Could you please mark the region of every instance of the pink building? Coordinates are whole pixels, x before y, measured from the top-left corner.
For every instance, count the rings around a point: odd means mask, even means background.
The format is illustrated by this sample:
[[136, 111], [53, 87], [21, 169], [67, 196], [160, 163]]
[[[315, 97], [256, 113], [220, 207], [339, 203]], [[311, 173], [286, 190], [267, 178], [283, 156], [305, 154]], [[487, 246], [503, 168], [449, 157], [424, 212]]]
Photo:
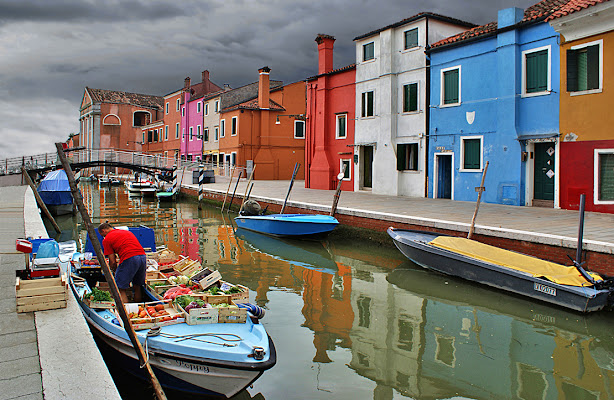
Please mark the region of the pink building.
[[210, 81], [209, 76], [209, 70], [202, 71], [202, 82], [192, 85], [189, 77], [185, 78], [181, 108], [181, 138], [180, 151], [182, 159], [193, 160], [200, 160], [203, 153], [203, 129], [204, 97], [214, 92], [221, 91], [221, 88]]
[[353, 181], [354, 171], [353, 153], [355, 118], [355, 90], [356, 68], [355, 64], [333, 70], [333, 51], [334, 37], [320, 34], [316, 39], [318, 46], [318, 75], [307, 79], [307, 116], [305, 154], [305, 186], [308, 188], [328, 190], [337, 188], [337, 176], [345, 165], [345, 173], [341, 188], [347, 191], [354, 191]]

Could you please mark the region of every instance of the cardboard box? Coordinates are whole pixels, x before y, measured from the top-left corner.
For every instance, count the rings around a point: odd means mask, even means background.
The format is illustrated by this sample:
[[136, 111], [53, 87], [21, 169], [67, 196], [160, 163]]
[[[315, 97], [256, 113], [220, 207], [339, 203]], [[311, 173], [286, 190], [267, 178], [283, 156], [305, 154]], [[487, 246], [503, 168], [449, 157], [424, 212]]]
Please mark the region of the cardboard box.
[[61, 308], [65, 308], [68, 294], [68, 286], [64, 274], [58, 277], [29, 280], [22, 280], [16, 277], [16, 309], [18, 313], [46, 310]]

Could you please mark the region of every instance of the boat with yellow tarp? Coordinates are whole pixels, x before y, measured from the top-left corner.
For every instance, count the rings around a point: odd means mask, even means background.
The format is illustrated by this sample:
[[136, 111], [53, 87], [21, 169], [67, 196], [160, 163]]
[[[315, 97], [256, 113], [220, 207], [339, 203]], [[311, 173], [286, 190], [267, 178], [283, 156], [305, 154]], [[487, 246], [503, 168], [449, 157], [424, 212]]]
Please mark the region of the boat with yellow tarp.
[[405, 256], [418, 265], [446, 274], [459, 277], [582, 312], [596, 311], [612, 305], [614, 298], [613, 280], [604, 278], [595, 273], [585, 271], [580, 265], [570, 266], [563, 265], [481, 243], [473, 240], [460, 237], [443, 236], [435, 233], [391, 228], [387, 230], [397, 247]]

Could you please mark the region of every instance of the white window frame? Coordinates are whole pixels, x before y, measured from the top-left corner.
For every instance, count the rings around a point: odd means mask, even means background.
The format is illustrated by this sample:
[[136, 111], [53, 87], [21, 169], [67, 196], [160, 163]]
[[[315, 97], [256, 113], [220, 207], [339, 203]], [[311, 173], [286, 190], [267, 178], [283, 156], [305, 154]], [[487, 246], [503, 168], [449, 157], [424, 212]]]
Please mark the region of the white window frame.
[[[402, 42], [403, 47], [402, 52], [407, 52], [415, 50], [420, 48], [420, 31], [419, 27], [415, 27], [413, 28], [407, 29], [403, 31], [401, 40]], [[412, 31], [414, 30], [418, 31], [417, 32], [417, 42], [416, 46], [407, 48], [405, 48], [405, 38], [406, 32]]]
[[[203, 133], [202, 140], [206, 142], [209, 142], [209, 129], [210, 128], [206, 127], [203, 129]], [[206, 131], [206, 135], [205, 133]], [[205, 139], [206, 137], [206, 141]]]
[[[399, 101], [400, 105], [400, 113], [404, 115], [416, 114], [421, 112], [420, 105], [420, 92], [421, 88], [420, 85], [420, 81], [411, 81], [402, 83], [400, 91], [400, 97]], [[416, 97], [417, 95], [416, 103], [417, 109], [414, 111], [403, 111], [404, 103], [404, 87], [412, 84], [416, 84], [417, 92]], [[460, 71], [459, 76], [460, 78]]]
[[180, 99], [178, 99], [180, 98], [176, 99], [176, 111], [179, 111], [180, 109]]
[[220, 138], [224, 138], [225, 136], [225, 119], [221, 119], [220, 122]]
[[205, 103], [204, 108], [204, 114], [206, 117], [209, 113], [209, 103]]
[[201, 141], [203, 137], [202, 134], [202, 127], [201, 125], [197, 125], [197, 134], [196, 138], [198, 139], [199, 137]]
[[184, 142], [186, 141], [185, 128], [182, 128], [182, 135], [181, 139], [183, 143]]
[[237, 163], [237, 152], [231, 152], [230, 157], [230, 166], [235, 166]]
[[193, 141], [193, 136], [194, 138], [193, 132], [193, 128], [191, 125], [189, 128], [189, 141]]
[[169, 131], [168, 127], [169, 129], [168, 125], [165, 125], [165, 133], [164, 140], [167, 141], [168, 139], [168, 129]]
[[170, 103], [168, 102], [166, 102], [165, 105], [165, 114], [168, 115], [169, 113], [169, 107]]
[[[371, 41], [363, 44], [362, 43], [361, 50], [361, 62], [364, 63], [374, 62], [376, 58], [375, 52], [376, 54], [375, 47], [375, 41]], [[366, 60], [364, 59], [365, 53], [364, 54], [365, 48], [367, 45], [372, 44], [373, 46], [373, 58]]]
[[216, 100], [215, 103], [215, 110], [213, 110], [217, 113], [219, 113], [220, 109], [219, 111], [219, 100]]
[[181, 116], [184, 117], [185, 117], [185, 107], [182, 107], [181, 110]]
[[[552, 54], [551, 45], [544, 46], [522, 51], [521, 56], [521, 97], [533, 97], [538, 96], [547, 95], [551, 93], [552, 58]], [[547, 75], [547, 87], [545, 91], [530, 93], [526, 93], [526, 55], [532, 53], [537, 52], [544, 50], [548, 50], [548, 54], [547, 56], [548, 60]]]
[[202, 102], [198, 101], [200, 102], [197, 102], [197, 113], [201, 113], [202, 109]]
[[342, 158], [338, 161], [340, 161], [339, 168], [339, 172], [340, 174], [343, 169], [343, 167], [344, 161], [347, 165], [347, 169], [346, 170], [348, 173], [348, 178], [342, 178], [343, 181], [350, 181], [352, 180], [351, 171], [352, 159], [348, 158]]
[[595, 45], [599, 45], [599, 88], [595, 89], [580, 91], [569, 92], [570, 96], [587, 95], [585, 94], [601, 93], [603, 89], [603, 39], [597, 40], [585, 43], [570, 47], [570, 50], [577, 50]]
[[[462, 69], [460, 64], [455, 66], [446, 68], [440, 70], [440, 108], [461, 106], [462, 100]], [[445, 96], [444, 88], [445, 90], [444, 81], [444, 73], [448, 71], [454, 70], [458, 69], [459, 73], [458, 74], [458, 83], [459, 97], [457, 103], [444, 104], [444, 94]]]
[[[296, 119], [298, 120], [294, 120], [294, 130], [293, 135], [295, 139], [305, 139], [306, 133], [306, 124], [304, 120], [302, 120]], [[298, 124], [302, 124], [303, 126], [303, 135], [302, 137], [298, 137], [297, 134], [297, 126]]]
[[233, 116], [231, 120], [231, 136], [236, 136], [238, 133], [238, 118], [237, 116]]
[[175, 139], [178, 139], [179, 138], [180, 130], [180, 123], [176, 123], [175, 135]]
[[[460, 159], [459, 172], [482, 172], [484, 166], [483, 159], [483, 135], [475, 135], [471, 136], [460, 136]], [[470, 139], [480, 139], [480, 169], [464, 169], [464, 146], [465, 140]]]
[[[361, 93], [360, 102], [360, 113], [361, 119], [370, 119], [375, 117], [376, 115], [376, 93], [375, 89], [367, 89]], [[368, 93], [370, 92], [374, 93], [373, 94], [373, 115], [369, 115], [361, 116], [363, 115], [362, 102], [362, 97]]]
[[[336, 130], [335, 128], [336, 135], [336, 139], [346, 139], [347, 137], [348, 123], [348, 114], [346, 113], [341, 113], [336, 115]], [[339, 128], [339, 121], [340, 117], [344, 117], [345, 119], [345, 132], [343, 132], [343, 136], [340, 135]]]
[[214, 129], [214, 142], [218, 142], [219, 138], [219, 126], [215, 126]]
[[609, 149], [594, 149], [594, 168], [593, 172], [594, 176], [594, 184], [593, 203], [596, 205], [609, 205], [614, 204], [614, 200], [599, 200], [599, 156], [603, 154], [614, 154], [614, 147]]

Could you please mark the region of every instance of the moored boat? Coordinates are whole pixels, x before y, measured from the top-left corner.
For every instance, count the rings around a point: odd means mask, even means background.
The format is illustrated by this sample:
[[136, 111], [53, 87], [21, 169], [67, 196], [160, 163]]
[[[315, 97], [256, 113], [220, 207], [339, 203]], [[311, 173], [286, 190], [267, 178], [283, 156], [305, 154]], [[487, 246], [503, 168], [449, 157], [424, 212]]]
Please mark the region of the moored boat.
[[327, 215], [311, 214], [272, 214], [268, 215], [239, 215], [234, 219], [238, 227], [249, 230], [275, 236], [280, 236], [297, 237], [324, 234], [331, 232], [339, 223], [336, 218]]
[[70, 214], [74, 212], [73, 199], [68, 179], [66, 173], [63, 169], [51, 171], [40, 181], [37, 191], [50, 212], [56, 215], [61, 215]]
[[613, 295], [613, 283], [611, 279], [605, 279], [597, 274], [584, 271], [588, 277], [574, 266], [565, 266], [522, 254], [502, 249], [464, 238], [439, 235], [435, 233], [391, 228], [387, 231], [397, 247], [408, 259], [425, 268], [466, 279], [510, 292], [526, 296], [577, 311], [586, 312], [598, 311], [612, 305]]

